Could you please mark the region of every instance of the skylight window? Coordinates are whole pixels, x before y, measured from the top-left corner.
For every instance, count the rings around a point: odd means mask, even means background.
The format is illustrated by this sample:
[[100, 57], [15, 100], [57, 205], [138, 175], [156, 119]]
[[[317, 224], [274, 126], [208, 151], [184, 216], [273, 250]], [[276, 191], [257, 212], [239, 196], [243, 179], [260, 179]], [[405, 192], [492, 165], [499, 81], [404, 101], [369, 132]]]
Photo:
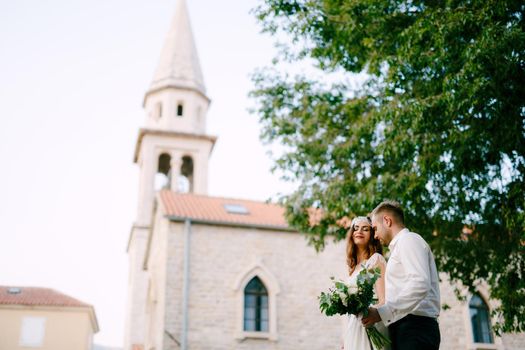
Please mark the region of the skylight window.
[[249, 214], [249, 213], [248, 209], [244, 206], [240, 204], [224, 204], [224, 207], [228, 213], [235, 214], [240, 214], [245, 215]]
[[7, 292], [10, 294], [17, 294], [21, 293], [21, 288], [17, 287], [12, 287], [8, 288]]

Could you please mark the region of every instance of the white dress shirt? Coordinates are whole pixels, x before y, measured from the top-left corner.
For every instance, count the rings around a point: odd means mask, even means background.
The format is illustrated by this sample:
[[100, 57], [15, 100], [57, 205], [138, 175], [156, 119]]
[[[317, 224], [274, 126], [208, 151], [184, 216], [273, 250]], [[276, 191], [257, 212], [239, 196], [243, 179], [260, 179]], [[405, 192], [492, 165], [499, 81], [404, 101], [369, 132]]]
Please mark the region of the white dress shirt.
[[404, 228], [392, 240], [389, 246], [391, 254], [386, 267], [385, 304], [377, 309], [383, 322], [387, 326], [409, 314], [424, 316], [435, 318], [439, 317], [440, 305], [440, 298], [438, 274], [434, 258], [429, 246], [421, 236]]

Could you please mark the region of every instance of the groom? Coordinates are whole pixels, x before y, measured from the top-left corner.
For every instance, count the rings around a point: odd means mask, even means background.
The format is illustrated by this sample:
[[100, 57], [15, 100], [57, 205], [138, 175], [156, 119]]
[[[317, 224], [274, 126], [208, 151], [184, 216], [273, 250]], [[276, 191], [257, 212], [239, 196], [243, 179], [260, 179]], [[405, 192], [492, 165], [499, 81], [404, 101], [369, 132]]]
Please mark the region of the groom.
[[386, 281], [385, 304], [376, 308], [370, 308], [368, 317], [362, 319], [364, 326], [370, 326], [382, 320], [388, 328], [393, 350], [430, 350], [439, 349], [440, 335], [437, 319], [440, 308], [440, 299], [438, 275], [433, 255], [429, 246], [421, 236], [408, 230], [404, 225], [404, 215], [399, 203], [392, 201], [384, 201], [372, 211], [372, 226], [375, 232], [375, 237], [380, 240], [382, 244], [389, 246], [390, 254], [386, 270]]

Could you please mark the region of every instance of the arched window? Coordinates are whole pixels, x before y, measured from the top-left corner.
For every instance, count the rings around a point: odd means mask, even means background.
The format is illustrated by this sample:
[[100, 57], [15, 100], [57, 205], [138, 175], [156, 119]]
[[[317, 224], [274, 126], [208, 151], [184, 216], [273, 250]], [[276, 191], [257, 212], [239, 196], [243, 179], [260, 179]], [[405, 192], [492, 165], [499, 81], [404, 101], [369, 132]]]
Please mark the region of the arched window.
[[182, 163], [180, 171], [180, 176], [178, 180], [178, 190], [183, 193], [193, 192], [193, 173], [194, 169], [193, 160], [190, 156], [183, 156], [182, 159]]
[[469, 303], [470, 316], [474, 341], [476, 343], [494, 343], [491, 328], [489, 313], [489, 309], [487, 305], [483, 299], [477, 294], [472, 296], [472, 297]]
[[155, 190], [158, 190], [166, 188], [170, 188], [171, 168], [171, 155], [163, 153], [159, 156], [158, 163], [158, 167], [157, 172], [155, 176]]
[[257, 276], [251, 279], [244, 289], [244, 331], [268, 332], [268, 325], [269, 321], [268, 312], [268, 296], [267, 289]]
[[177, 105], [177, 109], [176, 114], [177, 116], [182, 117], [183, 115], [183, 105], [182, 103], [178, 103]]

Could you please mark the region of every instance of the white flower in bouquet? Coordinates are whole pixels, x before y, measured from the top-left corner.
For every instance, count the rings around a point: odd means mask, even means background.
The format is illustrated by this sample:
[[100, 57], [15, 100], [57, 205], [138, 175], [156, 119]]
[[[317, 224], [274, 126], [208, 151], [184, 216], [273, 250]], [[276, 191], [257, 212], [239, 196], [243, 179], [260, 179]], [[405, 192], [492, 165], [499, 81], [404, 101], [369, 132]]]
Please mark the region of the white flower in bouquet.
[[355, 294], [358, 292], [358, 288], [357, 285], [349, 285], [348, 289], [348, 293], [351, 294]]
[[347, 293], [343, 292], [344, 291], [339, 291], [338, 294], [343, 305], [346, 307], [348, 306], [348, 297]]

